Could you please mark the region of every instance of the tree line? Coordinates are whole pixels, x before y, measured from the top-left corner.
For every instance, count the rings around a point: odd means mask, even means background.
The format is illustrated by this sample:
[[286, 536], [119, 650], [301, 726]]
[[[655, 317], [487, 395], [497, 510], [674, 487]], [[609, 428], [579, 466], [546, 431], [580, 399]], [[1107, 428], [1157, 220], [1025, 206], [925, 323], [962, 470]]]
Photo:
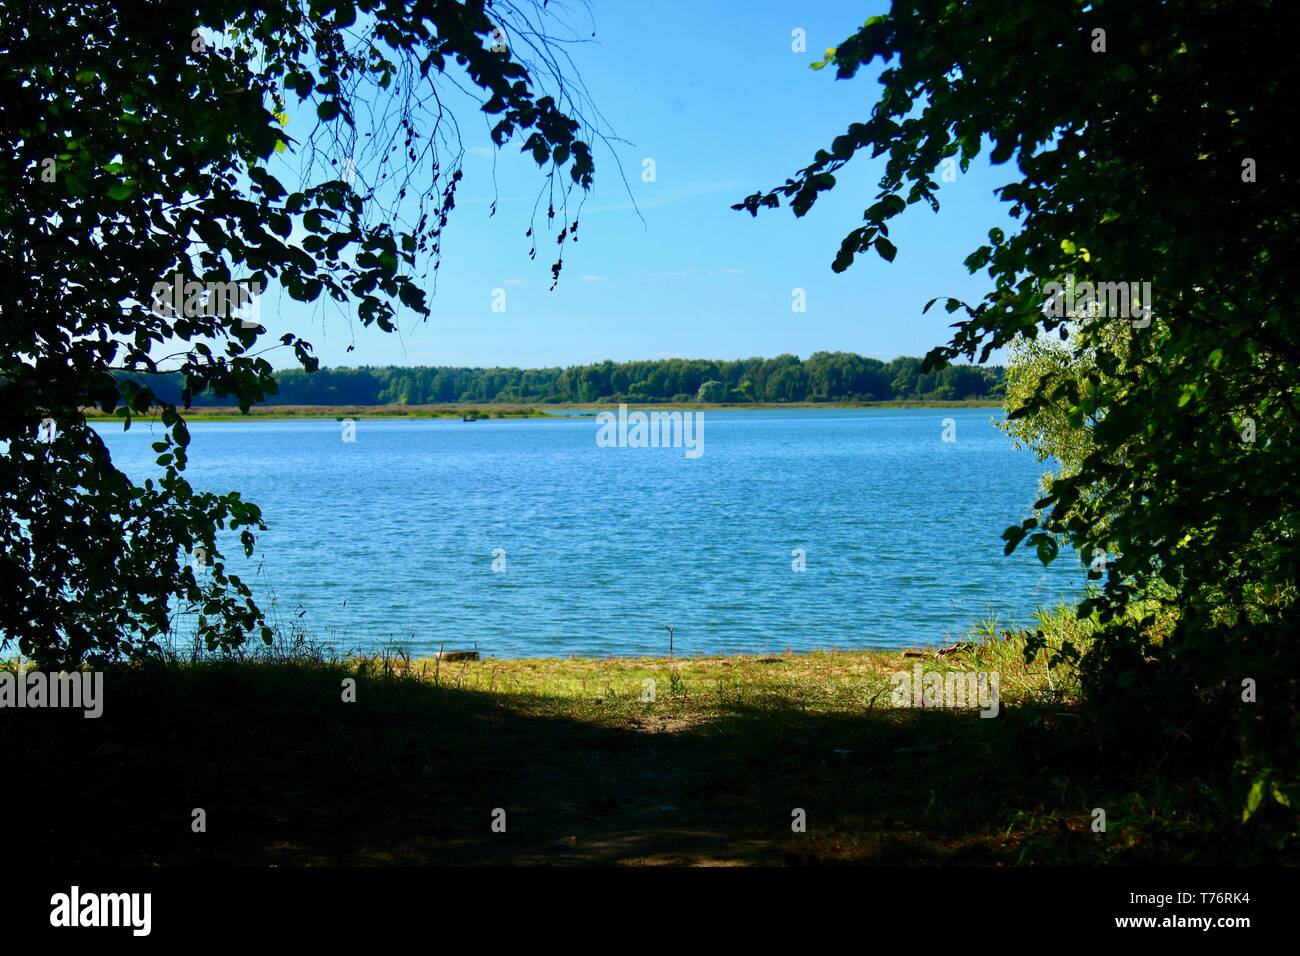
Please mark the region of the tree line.
[[[262, 405], [414, 405], [460, 402], [539, 403], [644, 402], [807, 402], [992, 399], [1004, 395], [1006, 374], [1001, 366], [950, 365], [924, 373], [922, 358], [899, 357], [887, 362], [846, 352], [818, 352], [803, 360], [794, 355], [724, 361], [676, 358], [534, 369], [427, 366], [294, 369], [275, 372], [275, 390]], [[150, 388], [165, 401], [180, 402], [186, 382], [180, 373], [144, 376]], [[229, 399], [206, 390], [191, 397], [194, 405], [231, 404]]]

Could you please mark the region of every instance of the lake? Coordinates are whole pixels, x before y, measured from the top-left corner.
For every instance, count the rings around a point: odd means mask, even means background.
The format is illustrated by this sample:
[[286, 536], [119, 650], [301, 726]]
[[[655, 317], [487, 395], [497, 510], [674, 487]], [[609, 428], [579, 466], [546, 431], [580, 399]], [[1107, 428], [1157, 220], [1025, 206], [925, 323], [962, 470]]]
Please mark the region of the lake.
[[[195, 488], [239, 491], [262, 507], [268, 526], [251, 561], [227, 546], [228, 565], [252, 583], [259, 605], [341, 651], [374, 649], [395, 643], [417, 654], [473, 647], [492, 656], [663, 655], [670, 625], [677, 655], [939, 644], [992, 613], [1004, 624], [1030, 624], [1035, 609], [1079, 596], [1085, 571], [1070, 552], [1044, 569], [1029, 550], [1003, 557], [1001, 532], [1029, 514], [1043, 468], [1028, 451], [1016, 451], [992, 422], [999, 409], [794, 409], [706, 411], [701, 453], [680, 447], [602, 447], [595, 417], [502, 420], [358, 420], [350, 442], [336, 421], [194, 422], [188, 476]], [[98, 426], [117, 463], [138, 480], [157, 471], [150, 448], [163, 426], [137, 422], [127, 433], [111, 423]]]

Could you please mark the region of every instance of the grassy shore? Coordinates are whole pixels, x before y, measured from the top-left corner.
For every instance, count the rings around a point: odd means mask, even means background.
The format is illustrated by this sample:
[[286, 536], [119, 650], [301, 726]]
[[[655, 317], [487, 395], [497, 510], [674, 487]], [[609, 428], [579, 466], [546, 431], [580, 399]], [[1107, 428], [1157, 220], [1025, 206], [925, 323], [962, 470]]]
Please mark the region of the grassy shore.
[[[195, 407], [183, 412], [187, 421], [246, 421], [250, 419], [276, 420], [285, 419], [373, 419], [396, 418], [421, 419], [460, 419], [467, 416], [488, 419], [545, 418], [548, 413], [533, 405], [492, 404], [399, 405], [312, 405], [254, 406], [246, 414], [236, 407]], [[86, 409], [87, 420], [96, 421], [112, 420], [116, 418], [97, 409]]]
[[[856, 651], [677, 659], [410, 660], [398, 654], [337, 661], [300, 647], [247, 658], [125, 667], [106, 674], [103, 717], [90, 721], [73, 712], [27, 710], [0, 712], [0, 742], [22, 776], [22, 786], [0, 787], [0, 803], [12, 823], [9, 846], [52, 863], [323, 865], [328, 864], [991, 864], [1254, 862], [1258, 852], [1240, 837], [1226, 782], [1101, 752], [1077, 713], [1077, 687], [1069, 675], [1024, 662], [1022, 636], [991, 632], [952, 653]], [[892, 674], [925, 670], [998, 672], [1001, 696], [999, 714], [894, 706]], [[1106, 833], [1092, 831], [1093, 810], [1107, 811]], [[191, 830], [196, 808], [206, 811], [206, 833]], [[496, 809], [506, 812], [506, 832], [491, 830]], [[343, 702], [348, 679], [356, 682], [356, 702]], [[806, 833], [791, 829], [799, 810], [806, 814]]]
[[[594, 415], [603, 410], [615, 410], [617, 405], [594, 403], [511, 404], [507, 403], [454, 403], [419, 405], [265, 405], [252, 407], [246, 414], [236, 407], [215, 406], [194, 407], [184, 413], [188, 421], [244, 421], [250, 419], [375, 419], [394, 418], [417, 419], [459, 419], [467, 416], [488, 419], [544, 418], [555, 413], [584, 413]], [[963, 401], [901, 401], [879, 402], [708, 404], [694, 403], [659, 403], [629, 404], [628, 408], [640, 410], [739, 410], [857, 408], [1001, 408], [1001, 400], [967, 400]], [[85, 409], [86, 418], [93, 421], [111, 420], [117, 417], [95, 409]]]

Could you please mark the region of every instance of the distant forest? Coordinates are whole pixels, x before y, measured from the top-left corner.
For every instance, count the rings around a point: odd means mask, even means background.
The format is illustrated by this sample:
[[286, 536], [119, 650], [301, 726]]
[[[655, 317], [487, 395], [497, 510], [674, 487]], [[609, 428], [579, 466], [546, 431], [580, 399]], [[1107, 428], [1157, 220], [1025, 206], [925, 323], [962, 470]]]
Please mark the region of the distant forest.
[[[806, 402], [992, 399], [1004, 396], [1005, 370], [1000, 366], [951, 365], [922, 375], [920, 358], [900, 357], [887, 362], [846, 352], [817, 352], [804, 361], [793, 355], [725, 361], [670, 359], [535, 369], [503, 368], [406, 367], [322, 368], [310, 374], [298, 369], [276, 372], [278, 392], [263, 405], [350, 405], [462, 403], [725, 402]], [[179, 373], [145, 376], [162, 399], [178, 400], [184, 384]], [[193, 396], [194, 405], [232, 404], [230, 399], [208, 394]]]

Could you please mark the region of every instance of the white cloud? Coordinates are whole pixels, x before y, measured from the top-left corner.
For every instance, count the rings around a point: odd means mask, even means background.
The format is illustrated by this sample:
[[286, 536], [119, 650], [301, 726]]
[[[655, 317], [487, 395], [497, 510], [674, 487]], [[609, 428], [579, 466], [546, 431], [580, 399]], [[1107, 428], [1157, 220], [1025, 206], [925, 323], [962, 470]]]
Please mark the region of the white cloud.
[[694, 183], [675, 188], [656, 184], [641, 186], [634, 203], [632, 199], [590, 207], [585, 211], [592, 213], [624, 212], [648, 209], [703, 198], [733, 191], [742, 187], [735, 181]]

